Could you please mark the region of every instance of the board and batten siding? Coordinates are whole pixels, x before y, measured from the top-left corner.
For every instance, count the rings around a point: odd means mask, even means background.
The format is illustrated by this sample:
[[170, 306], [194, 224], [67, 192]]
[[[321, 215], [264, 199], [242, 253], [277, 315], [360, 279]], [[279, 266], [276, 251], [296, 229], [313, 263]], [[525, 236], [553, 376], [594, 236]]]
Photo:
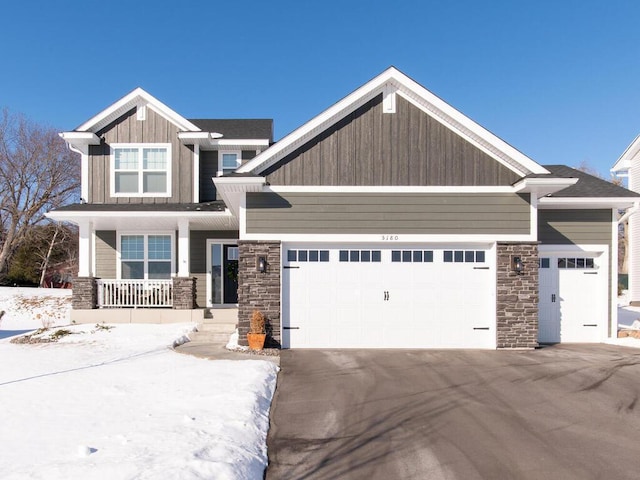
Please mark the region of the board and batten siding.
[[207, 263], [207, 239], [224, 239], [237, 240], [239, 235], [238, 231], [222, 231], [200, 230], [192, 230], [190, 233], [190, 251], [189, 255], [191, 276], [196, 278], [196, 299], [198, 307], [205, 307], [207, 304], [207, 281], [206, 277], [209, 270]]
[[[98, 146], [90, 146], [88, 167], [89, 183], [89, 203], [193, 203], [193, 147], [183, 145], [178, 139], [178, 128], [173, 124], [148, 107], [145, 121], [137, 120], [136, 109], [134, 108], [96, 134], [104, 138], [104, 142]], [[114, 197], [110, 195], [111, 170], [110, 145], [118, 143], [171, 143], [171, 197]]]
[[517, 234], [526, 235], [530, 233], [530, 211], [529, 196], [505, 193], [441, 194], [395, 193], [269, 193], [247, 193], [247, 233], [302, 234], [389, 234]]
[[[217, 176], [219, 164], [219, 150], [200, 150], [200, 155], [199, 160], [200, 164], [199, 179], [199, 194], [200, 202], [206, 202], [220, 200], [213, 182], [213, 178]], [[256, 150], [241, 150], [241, 163], [243, 164], [250, 160], [256, 156]]]
[[95, 274], [97, 278], [112, 279], [116, 279], [116, 262], [117, 240], [116, 231], [95, 231]]
[[382, 113], [382, 95], [378, 95], [319, 135], [315, 137], [262, 173], [271, 185], [399, 186], [477, 186], [511, 185], [520, 178], [518, 174], [506, 167], [399, 95], [396, 98], [396, 113]]

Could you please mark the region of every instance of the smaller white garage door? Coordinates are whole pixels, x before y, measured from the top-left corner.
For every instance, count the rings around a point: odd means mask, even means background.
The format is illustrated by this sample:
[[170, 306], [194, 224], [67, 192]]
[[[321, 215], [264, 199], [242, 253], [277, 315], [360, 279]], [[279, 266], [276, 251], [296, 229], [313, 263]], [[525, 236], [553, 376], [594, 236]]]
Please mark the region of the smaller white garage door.
[[608, 325], [608, 281], [605, 254], [574, 252], [547, 254], [540, 251], [539, 280], [540, 284], [539, 299], [539, 342], [544, 343], [566, 342], [571, 343], [585, 343], [600, 342], [606, 338]]
[[282, 339], [284, 348], [495, 348], [495, 250], [486, 245], [436, 248], [423, 245], [386, 246], [372, 245], [327, 245], [285, 244], [283, 250], [283, 325]]

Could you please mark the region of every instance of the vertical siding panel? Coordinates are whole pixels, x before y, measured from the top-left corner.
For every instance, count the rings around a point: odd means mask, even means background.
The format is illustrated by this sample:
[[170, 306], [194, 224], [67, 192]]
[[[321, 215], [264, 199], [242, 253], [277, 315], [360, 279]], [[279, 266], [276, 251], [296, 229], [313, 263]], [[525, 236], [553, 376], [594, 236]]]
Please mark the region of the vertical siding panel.
[[[319, 182], [321, 177], [321, 157], [322, 149], [319, 144], [318, 147], [311, 150], [309, 158], [301, 179], [301, 180], [304, 185], [306, 179], [310, 179], [312, 181]], [[320, 143], [324, 142], [324, 139], [321, 138], [319, 142]]]
[[413, 115], [411, 122], [412, 127], [411, 151], [410, 149], [411, 158], [410, 160], [411, 164], [410, 175], [414, 180], [414, 185], [424, 185], [426, 180], [425, 129], [425, 122], [424, 115], [419, 114], [417, 111], [412, 109]]
[[429, 117], [427, 117], [427, 130], [426, 134], [427, 140], [427, 155], [428, 163], [426, 185], [431, 186], [444, 184], [444, 177], [441, 176], [443, 173], [439, 167], [440, 165], [440, 137], [437, 122]]
[[337, 168], [338, 148], [338, 136], [334, 134], [330, 136], [323, 142], [322, 157], [322, 177], [325, 183], [322, 185], [336, 185], [337, 183], [338, 172]]
[[381, 113], [382, 124], [381, 135], [382, 144], [381, 153], [382, 160], [380, 164], [382, 185], [393, 185], [392, 170], [394, 162], [392, 144], [391, 140], [393, 135], [392, 124], [392, 118], [394, 114]]
[[409, 164], [410, 132], [411, 130], [409, 110], [406, 102], [400, 102], [397, 106], [397, 112], [394, 116], [397, 127], [397, 135], [394, 143], [396, 147], [397, 155], [397, 185], [412, 185], [409, 169]]
[[356, 148], [358, 156], [356, 164], [355, 179], [357, 185], [370, 185], [374, 184], [373, 167], [373, 139], [374, 117], [377, 112], [375, 108], [370, 108], [365, 114], [358, 119], [358, 135], [359, 141]]
[[374, 109], [371, 121], [372, 121], [372, 132], [373, 136], [371, 146], [372, 144], [372, 155], [371, 153], [372, 164], [371, 168], [372, 184], [378, 186], [383, 185], [382, 170], [383, 170], [384, 160], [382, 154], [382, 144], [383, 146], [382, 133], [383, 129], [382, 124], [382, 119], [383, 115], [381, 105], [379, 102]]

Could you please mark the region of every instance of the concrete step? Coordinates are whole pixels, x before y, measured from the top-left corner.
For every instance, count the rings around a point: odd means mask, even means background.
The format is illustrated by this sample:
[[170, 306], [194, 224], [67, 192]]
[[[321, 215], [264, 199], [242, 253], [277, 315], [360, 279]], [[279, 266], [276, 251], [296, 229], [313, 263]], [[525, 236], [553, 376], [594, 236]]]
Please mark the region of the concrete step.
[[204, 318], [198, 323], [205, 325], [236, 325], [237, 323], [237, 319], [221, 318]]
[[192, 342], [205, 343], [212, 343], [217, 344], [226, 345], [230, 338], [231, 333], [223, 333], [201, 332], [193, 332], [190, 339]]
[[211, 317], [209, 318], [205, 317], [204, 322], [226, 322], [237, 323], [238, 319], [238, 308], [221, 309], [217, 309], [213, 308], [209, 310]]
[[229, 333], [229, 334], [234, 332], [236, 328], [236, 323], [203, 323], [198, 326], [198, 332], [221, 333]]

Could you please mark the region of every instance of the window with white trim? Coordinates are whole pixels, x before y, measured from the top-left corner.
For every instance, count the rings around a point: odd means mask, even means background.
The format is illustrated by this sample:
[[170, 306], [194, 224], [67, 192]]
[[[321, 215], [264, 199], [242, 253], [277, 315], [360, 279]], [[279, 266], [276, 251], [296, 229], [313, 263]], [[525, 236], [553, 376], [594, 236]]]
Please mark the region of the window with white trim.
[[171, 144], [113, 144], [111, 151], [111, 195], [116, 196], [170, 196], [171, 192], [170, 184]]
[[241, 151], [220, 150], [218, 154], [218, 176], [219, 176], [234, 172], [241, 164], [241, 157], [242, 159]]
[[119, 239], [120, 259], [120, 279], [170, 279], [173, 268], [173, 236], [169, 234], [122, 234]]

